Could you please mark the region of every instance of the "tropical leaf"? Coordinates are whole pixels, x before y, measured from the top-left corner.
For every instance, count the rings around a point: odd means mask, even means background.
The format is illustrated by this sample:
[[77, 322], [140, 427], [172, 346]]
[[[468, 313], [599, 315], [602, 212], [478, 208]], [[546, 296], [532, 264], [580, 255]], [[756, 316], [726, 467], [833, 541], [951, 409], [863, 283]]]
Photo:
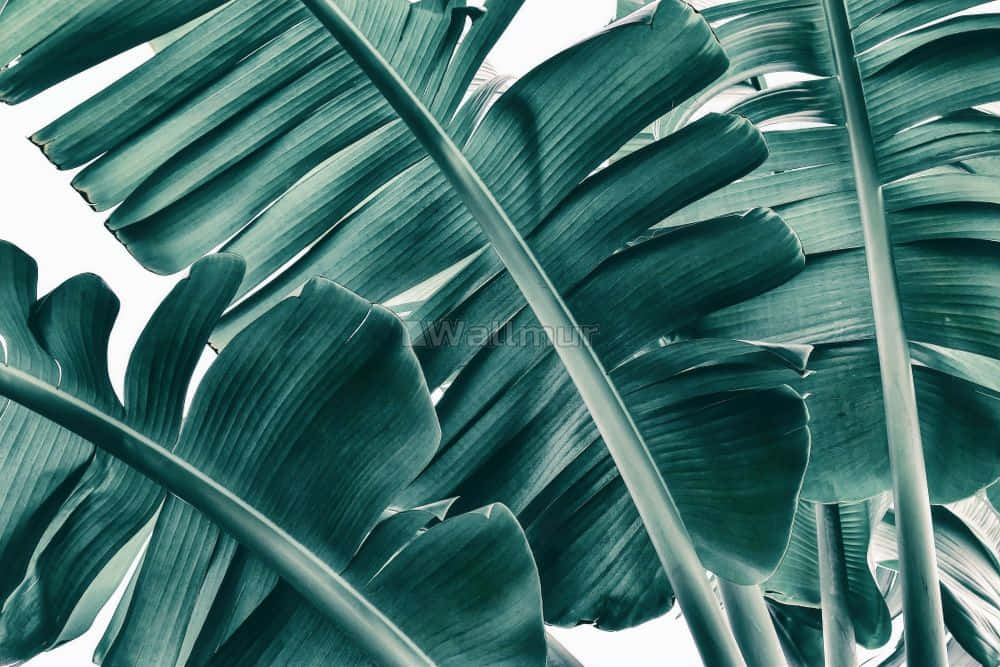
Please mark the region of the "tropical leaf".
[[[134, 183], [142, 189], [116, 210], [108, 225], [149, 268], [174, 272], [238, 233], [224, 248], [247, 258], [248, 270], [241, 294], [253, 288], [322, 236], [323, 240], [239, 312], [251, 318], [316, 273], [323, 273], [371, 298], [386, 299], [431, 276], [483, 244], [481, 235], [442, 175], [427, 160], [415, 166], [422, 154], [380, 95], [320, 25], [295, 4], [273, 1], [228, 5], [118, 83], [33, 137], [64, 167], [99, 156], [76, 180], [102, 208], [122, 201], [114, 192]], [[692, 93], [725, 64], [709, 35], [672, 3], [669, 14], [654, 22], [650, 13], [624, 22], [548, 61], [511, 88], [481, 122], [464, 151], [524, 233], [530, 231], [576, 184], [647, 121]], [[352, 16], [438, 117], [450, 120], [478, 65], [520, 3], [492, 1], [457, 48], [455, 29], [471, 10], [431, 3], [386, 1], [346, 5]], [[292, 50], [304, 43], [320, 43], [319, 65], [290, 82], [268, 80], [245, 55], [285, 77], [308, 69], [311, 61]], [[661, 58], [665, 47], [688, 59], [688, 68], [663, 68], [661, 77], [636, 76]], [[220, 54], [219, 39], [244, 58], [234, 71]], [[250, 38], [236, 39], [250, 23], [260, 40], [271, 39], [261, 52]], [[161, 85], [176, 70], [196, 79], [168, 88]], [[554, 91], [588, 104], [550, 105]], [[82, 142], [86, 133], [92, 145], [68, 158], [62, 149]], [[510, 178], [512, 165], [531, 170], [531, 181]], [[612, 105], [594, 95], [603, 88], [619, 90]], [[390, 180], [389, 187], [355, 213], [350, 211]], [[225, 84], [239, 80], [245, 94]], [[201, 59], [211, 57], [211, 66], [197, 66]], [[296, 61], [294, 67], [278, 67], [287, 59]], [[420, 187], [420, 204], [410, 195]]]
[[[945, 623], [951, 636], [948, 642], [948, 658], [951, 665], [992, 665], [997, 663], [998, 576], [997, 537], [1000, 533], [1000, 519], [983, 497], [978, 496], [944, 507], [934, 507], [935, 539], [940, 570]], [[822, 630], [819, 612], [808, 607], [793, 607], [771, 602], [772, 614], [790, 662], [794, 665], [823, 665]], [[885, 520], [871, 524], [871, 560], [879, 562], [879, 573], [885, 573], [898, 568], [894, 519], [891, 510]], [[887, 613], [894, 621], [903, 613], [898, 576], [881, 577], [873, 598], [888, 607]], [[904, 637], [900, 638], [890, 655], [874, 656], [866, 664], [890, 667], [906, 664]], [[794, 533], [787, 557], [774, 580], [788, 579], [791, 562], [799, 563], [798, 572], [809, 559], [795, 559], [798, 533]], [[859, 561], [867, 566], [868, 560], [863, 556]]]
[[[847, 567], [847, 597], [857, 643], [869, 648], [878, 648], [888, 641], [892, 630], [890, 613], [873, 573], [873, 568], [869, 558], [869, 545], [873, 531], [878, 527], [886, 506], [881, 498], [869, 502], [839, 505], [843, 557]], [[806, 501], [800, 501], [790, 544], [781, 564], [775, 573], [764, 585], [765, 592], [772, 598], [785, 605], [793, 605], [818, 609], [821, 605], [816, 516], [813, 504]]]
[[[935, 545], [937, 549], [945, 623], [955, 642], [981, 665], [996, 664], [1000, 658], [1000, 560], [997, 555], [1000, 521], [995, 512], [982, 497], [974, 497], [949, 506], [933, 508], [935, 527]], [[875, 557], [884, 564], [895, 567], [896, 556], [892, 514], [878, 529], [872, 545]]]
[[[134, 556], [142, 543], [141, 531], [163, 500], [163, 491], [140, 475], [73, 434], [13, 403], [2, 412], [4, 458], [3, 475], [8, 485], [0, 513], [9, 531], [3, 538], [5, 573], [0, 631], [4, 657], [18, 658], [29, 654], [78, 629], [66, 627], [72, 616], [91, 620], [128, 567], [132, 557], [111, 560], [121, 550]], [[118, 311], [118, 300], [96, 276], [81, 276], [67, 282], [37, 302], [35, 262], [9, 244], [0, 244], [3, 298], [1, 335], [5, 344], [5, 364], [31, 372], [37, 379], [56, 384], [114, 416], [126, 418], [130, 424], [164, 443], [177, 440], [188, 383], [216, 320], [230, 301], [242, 271], [237, 259], [219, 255], [200, 262], [161, 305], [134, 347], [124, 383], [126, 408], [119, 403], [106, 372], [108, 335]], [[103, 587], [89, 588], [106, 566], [111, 567]]]
[[[147, 268], [176, 272], [216, 246], [246, 257], [249, 270], [236, 294], [247, 297], [225, 316], [211, 340], [224, 349], [239, 332], [314, 274], [324, 274], [378, 302], [392, 298], [447, 270], [453, 278], [425, 300], [407, 306], [417, 343], [427, 343], [423, 325], [458, 320], [486, 335], [419, 350], [429, 385], [446, 391], [438, 409], [446, 434], [446, 446], [418, 482], [396, 500], [405, 507], [462, 494], [462, 507], [476, 507], [480, 496], [508, 500], [523, 520], [530, 508], [535, 553], [576, 542], [596, 563], [569, 562], [553, 551], [546, 606], [561, 624], [598, 620], [610, 628], [662, 613], [672, 598], [604, 447], [549, 349], [532, 345], [499, 349], [488, 343], [510, 321], [512, 336], [542, 332], [458, 196], [358, 69], [313, 19], [286, 2], [228, 4], [170, 44], [137, 70], [32, 137], [63, 168], [95, 158], [74, 182], [99, 209], [119, 204], [108, 225]], [[768, 290], [802, 269], [801, 247], [782, 221], [766, 210], [714, 219], [616, 251], [645, 236], [649, 227], [760, 165], [767, 155], [758, 133], [736, 116], [712, 116], [594, 174], [633, 134], [700, 91], [729, 64], [704, 22], [684, 4], [657, 2], [554, 57], [513, 85], [482, 114], [500, 82], [455, 110], [481, 60], [520, 3], [491, 0], [484, 15], [461, 3], [343, 2], [344, 9], [449, 131], [584, 321], [600, 328], [594, 343], [605, 365], [618, 365], [711, 312]], [[676, 495], [705, 564], [742, 583], [758, 583], [776, 568], [787, 541], [809, 445], [801, 399], [784, 385], [798, 381], [806, 351], [709, 340], [697, 355], [685, 346], [622, 367], [622, 379], [631, 383], [663, 475], [678, 480]], [[629, 552], [621, 580], [607, 574], [617, 547], [588, 530], [582, 510], [608, 517]], [[502, 452], [522, 450], [538, 464], [538, 476], [517, 492], [515, 472]], [[715, 367], [691, 396], [659, 395], [657, 386], [692, 371], [681, 383], [697, 385], [701, 367]], [[714, 447], [690, 462], [681, 452], [704, 443]], [[708, 518], [703, 508], [716, 502], [734, 513]], [[530, 420], [543, 436], [523, 437]], [[545, 389], [566, 402], [547, 406]], [[587, 595], [566, 583], [586, 579]], [[729, 533], [711, 530], [716, 521], [727, 521]], [[607, 303], [623, 303], [621, 313], [608, 314]], [[756, 475], [766, 482], [751, 488], [744, 483]], [[516, 402], [531, 409], [513, 415]], [[488, 474], [491, 460], [503, 474]]]
[[[911, 342], [927, 343], [916, 353], [914, 376], [932, 501], [951, 502], [971, 495], [1000, 476], [1000, 459], [979, 434], [995, 431], [1000, 414], [995, 373], [968, 374], [968, 367], [996, 365], [1000, 271], [997, 174], [964, 169], [965, 160], [986, 160], [1000, 152], [998, 116], [980, 105], [1000, 97], [993, 69], [998, 67], [996, 14], [948, 17], [953, 13], [985, 2], [886, 3], [847, 1], [870, 124], [885, 212], [891, 231], [905, 332]], [[731, 61], [730, 70], [713, 91], [770, 73], [796, 71], [809, 80], [745, 94], [730, 110], [748, 115], [764, 132], [772, 157], [751, 175], [676, 213], [663, 227], [760, 205], [772, 207], [801, 238], [807, 258], [806, 270], [779, 289], [711, 315], [694, 330], [701, 335], [816, 344], [815, 370], [798, 389], [811, 395], [814, 447], [803, 495], [817, 502], [860, 501], [891, 487], [871, 300], [848, 132], [834, 73], [823, 2], [803, 0], [791, 3], [702, 2], [704, 15], [713, 23]], [[665, 121], [680, 128], [699, 107], [695, 101], [675, 110]]]
[[[165, 471], [163, 480], [191, 493], [191, 505], [172, 495], [164, 497], [143, 562], [102, 650], [103, 664], [173, 664], [186, 661], [196, 645], [209, 662], [226, 664], [229, 649], [208, 652], [198, 636], [218, 623], [233, 627], [254, 623], [253, 609], [275, 604], [296, 620], [298, 660], [323, 664], [332, 655], [346, 664], [368, 661], [367, 650], [386, 661], [397, 650], [374, 617], [363, 618], [344, 607], [332, 624], [310, 606], [334, 589], [392, 618], [407, 641], [439, 665], [471, 656], [480, 664], [544, 664], [545, 649], [537, 576], [524, 535], [508, 510], [499, 506], [453, 518], [424, 532], [417, 531], [437, 516], [430, 510], [379, 520], [392, 499], [434, 455], [440, 433], [427, 389], [401, 323], [388, 312], [327, 281], [316, 279], [236, 338], [210, 367], [181, 426], [180, 409], [189, 374], [173, 362], [193, 357], [239, 281], [243, 263], [231, 255], [215, 255], [200, 262], [160, 308], [136, 349], [130, 375], [136, 404], [120, 405], [112, 392], [104, 405], [90, 387], [104, 388], [107, 373], [100, 363], [105, 330], [80, 317], [93, 311], [77, 290], [108, 294], [93, 278], [74, 279], [34, 305], [34, 262], [12, 247], [4, 244], [5, 290], [3, 391], [134, 463], [145, 459], [115, 441], [141, 443], [198, 471], [197, 480], [216, 480], [271, 521], [272, 530], [254, 539], [241, 514], [227, 514], [218, 495], [199, 496]], [[31, 558], [34, 577], [57, 604], [48, 616], [29, 607], [49, 602], [25, 585], [4, 606], [4, 656], [23, 659], [56, 641], [82, 590], [80, 565], [93, 577], [103, 564], [64, 562], [45, 569], [53, 555]], [[51, 525], [34, 554], [88, 535], [109, 558], [117, 550], [93, 532], [108, 521], [131, 520], [136, 532], [149, 517], [84, 501], [61, 507], [69, 519]], [[105, 464], [91, 451], [90, 466], [69, 480], [73, 497], [101, 499], [122, 483], [111, 475], [120, 464]], [[18, 410], [50, 428], [29, 430], [8, 443], [58, 459], [61, 429], [13, 403], [5, 414]], [[279, 550], [284, 543], [322, 564], [333, 580], [299, 577], [302, 562]], [[12, 622], [15, 611], [34, 626], [29, 644]], [[36, 373], [42, 359], [63, 370], [54, 380]], [[249, 541], [250, 550], [241, 549], [212, 519]], [[219, 608], [218, 592], [236, 595], [236, 604]], [[189, 336], [200, 345], [188, 345], [180, 356], [172, 347]], [[158, 395], [150, 376], [163, 377], [166, 393]], [[263, 567], [272, 566], [291, 583], [275, 587], [277, 576]], [[147, 439], [140, 427], [163, 436], [159, 444]], [[429, 599], [441, 603], [440, 613], [428, 611]], [[95, 553], [93, 546], [79, 552], [84, 561]], [[209, 280], [212, 271], [227, 275], [229, 280]]]
[[[440, 665], [499, 665], [546, 664], [536, 579], [523, 535], [514, 517], [502, 505], [453, 517], [419, 535], [406, 544], [390, 551], [378, 531], [365, 542], [345, 572], [345, 577], [390, 616], [402, 619], [401, 626]], [[206, 665], [295, 665], [370, 664], [352, 645], [349, 635], [340, 632], [285, 585], [280, 583]], [[435, 612], [428, 612], [427, 600], [434, 600]], [[294, 636], [307, 637], [308, 641], [288, 642]], [[501, 629], [503, 640], [495, 635]]]
[[[671, 2], [657, 3], [549, 61], [510, 89], [484, 114], [502, 83], [492, 80], [459, 111], [459, 102], [487, 50], [521, 3], [492, 0], [484, 14], [465, 3], [343, 2], [347, 11], [449, 131], [552, 273], [617, 382], [679, 504], [703, 563], [729, 580], [751, 584], [771, 577], [785, 547], [809, 446], [800, 394], [809, 394], [818, 438], [802, 492], [813, 501], [861, 500], [889, 488], [884, 411], [872, 308], [851, 159], [858, 159], [856, 121], [847, 128], [823, 14], [819, 1], [700, 3], [730, 56], [728, 63], [692, 12]], [[485, 337], [423, 348], [420, 359], [432, 387], [440, 389], [444, 447], [412, 484], [392, 496], [405, 507], [456, 494], [463, 509], [504, 499], [524, 522], [541, 571], [547, 616], [560, 623], [631, 624], [663, 610], [670, 595], [600, 437], [550, 349], [536, 345], [495, 345], [539, 332], [536, 322], [455, 193], [351, 59], [298, 4], [274, 1], [226, 4], [165, 47], [149, 64], [32, 137], [59, 166], [87, 165], [74, 183], [99, 210], [116, 206], [108, 225], [147, 268], [177, 272], [217, 246], [246, 256], [250, 269], [235, 292], [247, 298], [221, 320], [212, 342], [229, 350], [251, 323], [318, 272], [383, 302], [447, 270], [452, 279], [412, 308], [411, 329], [424, 344], [443, 321], [475, 326]], [[973, 107], [996, 98], [995, 16], [944, 18], [975, 2], [919, 3], [852, 0], [847, 5], [871, 132], [883, 207], [892, 228], [905, 332], [914, 348], [916, 393], [932, 499], [942, 503], [966, 496], [1000, 477], [998, 454], [980, 436], [998, 426], [997, 315], [996, 116]], [[182, 620], [153, 652], [176, 657], [198, 650], [247, 661], [240, 638], [261, 638], [259, 654], [287, 657], [277, 639], [253, 629], [293, 598], [246, 553], [206, 532], [212, 551], [198, 564], [205, 576], [178, 605]], [[143, 12], [90, 1], [80, 16], [52, 31], [23, 7], [14, 14], [19, 62], [0, 73], [0, 93], [19, 100], [69, 73], [64, 47], [85, 42], [106, 19], [115, 28], [107, 45], [88, 47], [80, 60], [99, 59], [136, 36], [172, 29], [218, 4]], [[108, 656], [130, 655], [129, 615], [154, 617], [160, 601], [142, 589], [143, 577], [170, 577], [177, 559], [148, 557]], [[768, 129], [769, 160], [748, 147], [759, 137], [730, 115], [688, 122], [705, 102], [736, 87], [736, 110]], [[652, 135], [661, 141], [592, 174], [629, 139], [671, 108]], [[682, 149], [693, 176], [675, 175], [643, 190], [638, 181]], [[820, 78], [761, 92], [760, 76], [789, 69]], [[712, 138], [739, 144], [742, 162], [708, 149]], [[817, 372], [803, 377], [804, 343], [817, 344]], [[87, 460], [69, 458], [62, 476], [68, 490]], [[157, 524], [188, 526], [167, 503]], [[225, 616], [203, 641], [198, 626], [214, 613]], [[824, 126], [783, 131], [786, 120], [819, 121]], [[235, 606], [217, 604], [216, 590], [235, 595]], [[322, 649], [295, 660], [323, 660]], [[667, 233], [645, 234], [657, 222]]]
[[160, 35], [222, 4], [226, 0], [172, 0], [159, 4], [153, 9], [107, 0], [86, 0], [74, 3], [47, 0], [37, 3], [4, 3], [0, 34], [0, 63], [4, 64], [0, 74], [0, 99], [6, 102], [21, 101], [62, 80], [123, 51]]
[[[670, 604], [669, 590], [613, 466], [591, 422], [551, 349], [526, 343], [539, 332], [528, 311], [521, 311], [505, 331], [512, 343], [483, 348], [450, 385], [437, 407], [445, 435], [443, 450], [399, 501], [405, 505], [457, 494], [462, 504], [477, 504], [482, 497], [495, 497], [510, 505], [527, 528], [542, 574], [547, 620], [561, 625], [589, 621], [607, 628], [624, 627], [663, 613]], [[808, 450], [807, 415], [796, 393], [780, 387], [798, 381], [809, 350], [768, 348], [733, 341], [701, 340], [659, 347], [619, 365], [611, 374], [653, 452], [707, 567], [743, 584], [759, 583], [771, 573], [783, 553]], [[597, 330], [592, 340], [598, 352], [608, 355], [652, 339], [726, 299], [742, 297], [734, 276], [751, 292], [769, 286], [750, 271], [750, 265], [798, 266], [796, 245], [791, 237], [779, 242], [776, 217], [760, 213], [706, 223], [653, 239], [616, 255], [570, 295], [569, 305]], [[758, 255], [750, 256], [732, 240], [746, 237], [753, 228], [759, 232]], [[714, 258], [715, 275], [705, 275], [701, 251]], [[615, 298], [622, 306], [611, 320], [602, 305]], [[614, 292], [625, 283], [630, 295], [622, 299]]]
[[[780, 170], [766, 168], [694, 205], [696, 216], [720, 214], [749, 205], [771, 206], [800, 235], [807, 257], [806, 270], [782, 288], [708, 317], [693, 334], [818, 344], [817, 360], [834, 364], [804, 380], [815, 410], [814, 450], [802, 493], [807, 499], [827, 503], [862, 500], [894, 487], [901, 521], [909, 658], [942, 665], [946, 652], [926, 502], [947, 502], [970, 496], [1000, 476], [994, 448], [980, 448], [983, 432], [995, 432], [998, 404], [994, 380], [984, 384], [958, 370], [980, 355], [996, 364], [999, 295], [995, 174], [966, 170], [962, 161], [988, 159], [997, 152], [993, 114], [975, 108], [1000, 96], [994, 71], [1000, 64], [996, 47], [995, 16], [949, 17], [952, 12], [984, 2], [902, 3], [891, 0], [808, 0], [781, 2], [710, 2], [703, 12], [715, 26], [731, 60], [729, 71], [710, 94], [770, 73], [793, 72], [810, 82], [744, 96], [730, 111], [748, 111], [757, 123], [768, 125], [772, 156], [785, 153]], [[944, 356], [963, 358], [963, 363], [940, 362], [933, 347], [928, 371], [915, 368], [908, 348], [918, 342], [944, 348]], [[710, 95], [676, 108], [663, 122], [682, 128]], [[680, 211], [672, 224], [685, 224], [692, 212]], [[791, 136], [783, 121], [797, 122]]]

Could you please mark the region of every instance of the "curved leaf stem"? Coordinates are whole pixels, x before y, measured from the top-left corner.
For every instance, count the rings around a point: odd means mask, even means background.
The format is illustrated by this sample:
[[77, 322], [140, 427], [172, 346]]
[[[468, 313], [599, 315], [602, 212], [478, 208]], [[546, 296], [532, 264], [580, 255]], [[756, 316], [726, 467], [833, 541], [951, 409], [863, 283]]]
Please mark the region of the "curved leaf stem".
[[848, 578], [846, 557], [844, 552], [839, 505], [817, 503], [815, 507], [821, 599], [825, 667], [857, 667], [855, 632], [848, 602]]
[[434, 664], [419, 647], [344, 579], [304, 546], [258, 511], [217, 482], [144, 435], [94, 407], [22, 371], [0, 364], [0, 394], [81, 436], [142, 473], [203, 513], [268, 564], [306, 599], [341, 628], [367, 652], [382, 664], [406, 667]]
[[782, 667], [787, 665], [778, 636], [763, 596], [760, 586], [746, 586], [735, 584], [719, 578], [719, 588], [732, 629], [748, 667]]
[[302, 0], [364, 71], [432, 157], [472, 213], [541, 324], [550, 333], [574, 334], [574, 345], [554, 343], [554, 347], [579, 392], [607, 446], [630, 493], [666, 573], [705, 663], [711, 667], [744, 664], [675, 504], [654, 461], [629, 412], [577, 322], [534, 255], [497, 200], [435, 118], [380, 53], [333, 0]]
[[905, 333], [897, 285], [891, 244], [868, 113], [844, 0], [823, 0], [835, 58], [846, 119], [864, 234], [884, 403], [888, 444], [893, 480], [894, 502], [898, 517], [897, 530], [908, 664], [912, 667], [938, 667], [947, 665], [943, 617], [935, 554], [928, 487], [908, 342]]

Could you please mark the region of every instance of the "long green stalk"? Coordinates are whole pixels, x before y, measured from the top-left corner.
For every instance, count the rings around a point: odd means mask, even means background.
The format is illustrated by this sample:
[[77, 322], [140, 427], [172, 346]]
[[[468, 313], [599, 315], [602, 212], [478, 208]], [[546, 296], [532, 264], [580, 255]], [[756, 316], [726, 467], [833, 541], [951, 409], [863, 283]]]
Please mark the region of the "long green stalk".
[[341, 628], [381, 664], [405, 667], [435, 664], [406, 635], [346, 581], [304, 546], [255, 509], [221, 485], [146, 436], [88, 404], [22, 371], [0, 364], [0, 394], [83, 437], [134, 468], [202, 512], [269, 565], [303, 596]]
[[760, 586], [743, 586], [719, 579], [719, 588], [734, 635], [748, 667], [782, 667], [787, 665], [778, 636], [765, 602]]
[[837, 67], [848, 131], [863, 228], [880, 368], [896, 512], [907, 656], [909, 667], [937, 667], [947, 665], [945, 637], [927, 482], [908, 341], [905, 334], [896, 280], [890, 235], [886, 219], [882, 187], [879, 177], [869, 119], [844, 0], [823, 0]]
[[333, 0], [302, 0], [380, 90], [447, 177], [481, 227], [542, 326], [549, 332], [573, 332], [579, 345], [553, 344], [603, 437], [634, 502], [674, 591], [703, 659], [709, 667], [744, 664], [674, 502], [637, 427], [592, 347], [540, 264], [494, 196], [443, 128], [385, 59]]
[[838, 504], [827, 505], [816, 503], [815, 508], [822, 611], [825, 667], [857, 667], [855, 632], [848, 602], [848, 579], [846, 558], [844, 553], [840, 514]]

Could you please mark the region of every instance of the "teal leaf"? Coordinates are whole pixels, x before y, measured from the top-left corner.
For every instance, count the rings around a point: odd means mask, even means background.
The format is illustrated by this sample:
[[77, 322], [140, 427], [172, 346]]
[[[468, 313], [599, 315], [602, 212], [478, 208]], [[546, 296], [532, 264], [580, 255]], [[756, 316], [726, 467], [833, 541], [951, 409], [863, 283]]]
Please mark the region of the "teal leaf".
[[[847, 597], [857, 643], [869, 648], [879, 648], [888, 641], [892, 630], [892, 621], [889, 610], [874, 576], [869, 557], [869, 545], [886, 506], [881, 498], [865, 502], [839, 505], [844, 557], [847, 566], [848, 584]], [[783, 560], [774, 575], [764, 584], [765, 594], [782, 603], [817, 609], [821, 606], [820, 583], [817, 561], [818, 555], [816, 518], [813, 503], [802, 501], [797, 512], [790, 544]]]
[[[108, 325], [85, 328], [93, 338], [75, 336], [80, 313], [104, 313], [87, 294], [118, 305], [93, 277], [75, 278], [32, 307], [33, 263], [10, 246], [5, 246], [11, 278], [4, 310], [4, 339], [13, 351], [0, 371], [5, 392], [100, 445], [80, 483], [99, 469], [108, 485], [73, 489], [80, 501], [64, 503], [43, 548], [69, 543], [83, 559], [96, 555], [114, 556], [121, 545], [110, 544], [126, 527], [104, 540], [94, 514], [137, 522], [134, 504], [115, 516], [106, 505], [129, 481], [138, 497], [162, 503], [146, 553], [100, 651], [103, 664], [173, 664], [195, 653], [206, 658], [232, 632], [252, 619], [258, 606], [277, 592], [321, 626], [330, 623], [305, 600], [321, 605], [352, 639], [335, 646], [361, 661], [368, 651], [400, 661], [400, 649], [444, 663], [453, 655], [474, 655], [500, 663], [543, 664], [546, 649], [537, 574], [523, 533], [509, 511], [499, 506], [450, 520], [406, 544], [402, 537], [442, 518], [449, 502], [402, 514], [385, 513], [390, 502], [430, 459], [437, 447], [440, 433], [427, 389], [401, 323], [390, 313], [325, 280], [315, 280], [240, 335], [211, 365], [182, 424], [180, 414], [189, 375], [214, 321], [241, 280], [242, 264], [230, 254], [202, 260], [161, 306], [141, 338], [129, 369], [125, 407], [117, 403], [107, 381], [106, 360], [90, 341], [106, 346]], [[55, 625], [22, 637], [4, 607], [2, 639], [7, 656], [26, 657], [56, 642], [71, 606], [55, 606]], [[151, 495], [107, 458], [104, 448], [185, 497]], [[421, 591], [413, 572], [442, 572], [429, 565], [452, 562], [456, 568], [444, 575], [452, 593], [441, 597], [441, 613], [427, 613], [427, 590], [443, 591], [441, 578], [429, 577]], [[359, 619], [356, 611], [324, 601], [332, 587], [379, 616]], [[61, 429], [53, 424], [29, 443], [39, 452], [54, 451]], [[300, 593], [261, 574], [257, 549]], [[58, 387], [31, 373], [58, 365], [66, 368]], [[11, 599], [26, 607], [40, 601], [28, 582]], [[508, 605], [506, 628], [484, 624], [504, 604]], [[72, 603], [82, 589], [55, 590], [55, 603]], [[82, 563], [66, 561], [47, 574], [58, 585], [69, 568]], [[249, 544], [244, 550], [207, 517], [213, 517]], [[37, 333], [44, 345], [34, 357], [22, 352]], [[30, 310], [38, 313], [33, 330], [15, 326]], [[234, 601], [235, 614], [215, 603], [219, 591]], [[226, 289], [191, 291], [207, 280]], [[167, 447], [150, 440], [139, 428], [163, 437]], [[82, 570], [96, 577], [105, 562]], [[405, 619], [405, 632], [384, 618]], [[318, 314], [335, 313], [336, 326]], [[321, 593], [304, 586], [303, 580], [318, 584]], [[42, 425], [51, 423], [19, 406]], [[148, 514], [133, 529], [138, 536]], [[482, 554], [496, 558], [490, 567]]]

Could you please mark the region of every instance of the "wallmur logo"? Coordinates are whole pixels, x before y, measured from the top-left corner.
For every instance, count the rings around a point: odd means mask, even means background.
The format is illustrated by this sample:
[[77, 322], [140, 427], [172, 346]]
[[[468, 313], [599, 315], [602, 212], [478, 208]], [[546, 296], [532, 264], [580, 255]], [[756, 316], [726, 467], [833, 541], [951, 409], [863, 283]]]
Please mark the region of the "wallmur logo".
[[538, 325], [514, 327], [511, 321], [503, 322], [494, 322], [488, 325], [474, 324], [453, 320], [419, 322], [420, 334], [413, 339], [413, 347], [443, 347], [463, 345], [476, 346], [546, 347], [552, 345], [559, 347], [573, 347], [580, 346], [585, 338], [589, 343], [600, 330], [597, 326], [581, 325], [578, 330], [565, 327], [547, 327]]

